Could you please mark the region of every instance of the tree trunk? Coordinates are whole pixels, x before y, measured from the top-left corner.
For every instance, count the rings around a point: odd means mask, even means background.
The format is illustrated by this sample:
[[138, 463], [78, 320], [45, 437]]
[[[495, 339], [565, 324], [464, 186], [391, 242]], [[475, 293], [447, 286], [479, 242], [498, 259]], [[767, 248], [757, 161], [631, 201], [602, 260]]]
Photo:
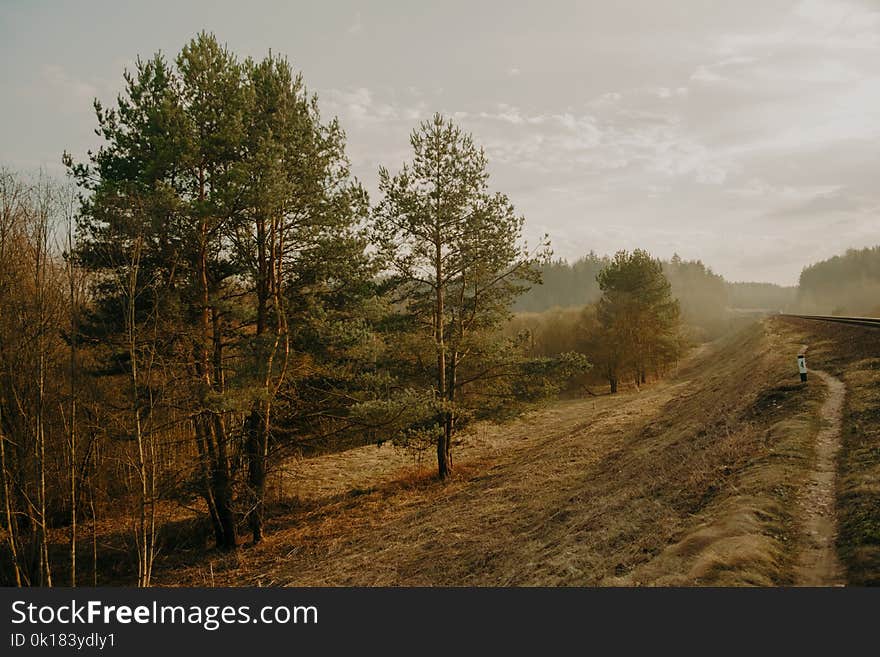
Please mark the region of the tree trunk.
[[45, 354], [44, 331], [44, 290], [46, 259], [46, 218], [41, 216], [37, 241], [36, 270], [37, 316], [38, 320], [37, 339], [38, 356], [37, 407], [35, 433], [35, 446], [38, 475], [38, 519], [37, 536], [39, 556], [39, 585], [52, 587], [51, 570], [49, 560], [46, 515], [47, 504], [46, 485], [45, 420]]
[[457, 368], [459, 355], [457, 350], [453, 350], [450, 365], [450, 370], [448, 378], [448, 386], [447, 397], [450, 407], [446, 414], [446, 418], [444, 428], [445, 437], [446, 459], [448, 470], [452, 469], [451, 446], [455, 428], [455, 410], [454, 406], [456, 394]]
[[[77, 484], [76, 461], [76, 400], [73, 396], [71, 400], [70, 423], [70, 498], [71, 509], [70, 542], [70, 587], [76, 587], [76, 559], [77, 553], [76, 549], [77, 535]], [[73, 351], [71, 358], [73, 362], [76, 358]], [[73, 364], [71, 375], [73, 378]]]
[[219, 548], [226, 550], [234, 550], [237, 546], [237, 532], [232, 503], [232, 487], [227, 450], [227, 440], [225, 428], [222, 417], [218, 414], [212, 413], [213, 429], [216, 451], [212, 480], [212, 484], [217, 514], [222, 532], [222, 539]]
[[248, 472], [248, 485], [250, 490], [251, 506], [249, 513], [249, 523], [252, 533], [253, 543], [257, 545], [262, 539], [262, 532], [264, 512], [264, 501], [266, 481], [266, 461], [268, 449], [268, 419], [261, 411], [259, 401], [254, 406], [246, 422], [247, 432]]
[[[262, 541], [263, 504], [266, 476], [265, 460], [261, 455], [267, 451], [261, 430], [263, 419], [259, 401], [254, 401], [249, 417], [245, 420], [246, 446], [248, 469], [248, 483], [251, 507], [248, 515], [254, 545]], [[270, 264], [267, 258], [267, 235], [265, 214], [258, 213], [255, 222], [256, 231], [257, 263], [255, 286], [257, 306], [256, 329], [255, 335], [258, 341], [266, 331], [269, 293]]]
[[[155, 465], [154, 457], [148, 464], [147, 455], [148, 451], [146, 443], [147, 437], [144, 432], [141, 417], [139, 393], [140, 368], [139, 370], [138, 330], [136, 319], [137, 282], [139, 270], [142, 243], [138, 239], [132, 258], [126, 292], [127, 296], [127, 309], [126, 324], [128, 336], [128, 350], [130, 363], [131, 409], [137, 448], [137, 471], [139, 482], [139, 497], [138, 522], [135, 534], [135, 542], [138, 552], [138, 587], [146, 587], [150, 585], [152, 567], [155, 556], [156, 540], [154, 530], [155, 499], [154, 495]], [[148, 452], [154, 456], [152, 448]]]
[[437, 444], [438, 470], [438, 475], [441, 480], [447, 478], [450, 472], [450, 467], [448, 459], [448, 453], [447, 437], [445, 429], [438, 433]]
[[261, 215], [256, 218], [257, 250], [258, 250], [257, 259], [256, 286], [257, 308], [256, 336], [260, 336], [264, 333], [266, 326], [268, 299], [269, 294], [268, 289], [268, 284], [269, 269], [266, 252], [266, 229], [265, 218]]
[[93, 483], [90, 476], [89, 495], [89, 502], [91, 514], [92, 536], [92, 585], [97, 587], [98, 583], [97, 534], [97, 523], [96, 510], [94, 500], [94, 492]]
[[[76, 293], [76, 271], [73, 264], [73, 259], [71, 256], [68, 260], [68, 286], [70, 310], [70, 370], [69, 374], [70, 394], [69, 440], [70, 460], [70, 502], [71, 508], [70, 523], [70, 587], [76, 587], [77, 581], [76, 545], [77, 541], [77, 516], [78, 506], [77, 493], [78, 483], [76, 463], [77, 445], [76, 423], [77, 419], [77, 365], [78, 313]], [[67, 216], [67, 237], [68, 253], [72, 254], [74, 250], [73, 225], [73, 215], [70, 211]], [[68, 200], [72, 201], [72, 196], [68, 195]]]
[[[262, 541], [263, 513], [266, 478], [266, 458], [268, 450], [268, 425], [269, 419], [263, 411], [261, 401], [254, 401], [251, 412], [245, 423], [248, 467], [248, 484], [250, 496], [250, 506], [248, 519], [254, 545]], [[257, 318], [255, 335], [260, 346], [260, 340], [267, 329], [268, 310], [271, 286], [274, 290], [274, 255], [270, 258], [270, 253], [274, 254], [276, 222], [271, 221], [268, 232], [265, 214], [258, 214], [256, 221], [257, 247], [256, 295], [257, 299]], [[263, 382], [264, 392], [268, 394], [273, 354], [266, 358], [267, 368]], [[270, 238], [273, 244], [267, 243]]]
[[[229, 457], [227, 451], [228, 442], [222, 415], [209, 408], [205, 396], [211, 391], [222, 392], [222, 345], [217, 308], [211, 305], [211, 286], [208, 274], [208, 246], [209, 230], [207, 217], [202, 217], [200, 225], [198, 271], [200, 290], [200, 321], [199, 352], [197, 362], [197, 371], [202, 383], [201, 400], [202, 406], [201, 421], [202, 437], [210, 466], [210, 475], [208, 479], [208, 497], [218, 548], [231, 551], [237, 547], [236, 527], [232, 502], [232, 486]], [[205, 170], [199, 169], [199, 197], [202, 202], [205, 198]]]
[[[273, 342], [265, 361], [265, 375], [262, 383], [265, 400], [255, 402], [246, 424], [248, 467], [248, 481], [251, 498], [251, 506], [248, 517], [254, 544], [261, 542], [263, 531], [266, 482], [267, 478], [272, 405], [276, 394], [284, 379], [288, 364], [290, 349], [287, 319], [283, 301], [283, 284], [284, 228], [282, 218], [275, 216], [270, 220], [267, 232], [265, 219], [257, 219], [258, 247], [257, 295], [258, 299], [257, 334], [258, 339], [268, 328], [268, 308], [270, 298], [274, 312]], [[283, 350], [278, 376], [273, 380], [273, 372], [280, 347]]]
[[[7, 528], [9, 549], [15, 577], [16, 586], [22, 587], [22, 580], [18, 552], [16, 543], [17, 523], [13, 518], [10, 500], [10, 494], [6, 461], [6, 456], [5, 445], [6, 439], [2, 427], [2, 415], [0, 415], [0, 476], [2, 476], [2, 480], [5, 516]], [[0, 413], [2, 413], [2, 405], [0, 405]]]
[[217, 547], [223, 543], [223, 531], [217, 511], [211, 480], [211, 476], [213, 457], [209, 454], [206, 421], [204, 415], [193, 419], [193, 425], [199, 456], [199, 460], [203, 486], [202, 490], [205, 501], [208, 508]]
[[[442, 254], [442, 250], [439, 232], [439, 208], [438, 210], [438, 225], [435, 246], [435, 273], [436, 277], [435, 286], [436, 303], [435, 312], [435, 342], [437, 353], [437, 393], [441, 406], [446, 401], [447, 395], [446, 372], [446, 355], [444, 329], [444, 292]], [[442, 409], [438, 416], [438, 423], [441, 427], [437, 440], [438, 475], [441, 480], [446, 478], [450, 474], [451, 466], [449, 459], [449, 444], [450, 440], [446, 409]]]

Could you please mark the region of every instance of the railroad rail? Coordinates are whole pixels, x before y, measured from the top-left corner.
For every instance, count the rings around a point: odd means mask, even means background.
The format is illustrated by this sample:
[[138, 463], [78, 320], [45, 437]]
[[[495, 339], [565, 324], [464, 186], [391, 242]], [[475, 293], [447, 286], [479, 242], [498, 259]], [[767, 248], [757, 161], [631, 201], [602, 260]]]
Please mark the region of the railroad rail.
[[791, 314], [783, 313], [782, 316], [799, 318], [813, 320], [850, 324], [871, 327], [880, 329], [880, 318], [864, 317], [831, 316], [815, 315], [811, 315]]

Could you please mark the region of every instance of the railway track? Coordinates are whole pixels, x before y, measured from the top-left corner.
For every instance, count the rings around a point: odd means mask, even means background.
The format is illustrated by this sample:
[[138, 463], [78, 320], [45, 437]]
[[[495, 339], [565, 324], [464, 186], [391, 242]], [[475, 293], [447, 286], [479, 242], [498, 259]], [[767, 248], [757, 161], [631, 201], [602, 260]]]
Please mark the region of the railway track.
[[799, 318], [812, 320], [833, 322], [872, 327], [880, 329], [880, 318], [862, 317], [829, 316], [815, 315], [787, 314], [782, 314], [782, 316]]

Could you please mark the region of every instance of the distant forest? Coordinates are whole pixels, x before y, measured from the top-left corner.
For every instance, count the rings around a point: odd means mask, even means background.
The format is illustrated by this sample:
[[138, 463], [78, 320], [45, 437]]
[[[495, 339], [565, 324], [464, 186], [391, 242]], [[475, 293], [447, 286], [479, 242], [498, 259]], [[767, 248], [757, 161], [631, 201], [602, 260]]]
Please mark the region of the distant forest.
[[[791, 309], [796, 299], [796, 288], [764, 283], [730, 283], [699, 260], [685, 260], [676, 255], [672, 259], [662, 262], [663, 271], [670, 283], [673, 295], [680, 303], [682, 320], [686, 324], [710, 335], [716, 335], [727, 327], [730, 309]], [[551, 309], [579, 308], [597, 302], [602, 294], [596, 278], [611, 259], [592, 252], [572, 263], [559, 259], [543, 265], [543, 284], [532, 288], [516, 300], [513, 310], [519, 313], [541, 313]]]
[[[662, 264], [671, 285], [673, 295], [681, 304], [683, 321], [698, 326], [719, 321], [727, 309], [740, 310], [775, 310], [802, 313], [880, 315], [880, 246], [861, 249], [849, 249], [846, 253], [805, 267], [801, 273], [798, 286], [782, 286], [770, 283], [726, 281], [699, 260], [688, 261], [676, 256]], [[543, 285], [533, 287], [516, 301], [513, 310], [519, 313], [539, 313], [555, 308], [578, 308], [597, 302], [601, 295], [596, 277], [611, 258], [591, 252], [572, 263], [559, 259], [543, 265]]]
[[806, 267], [801, 274], [797, 291], [797, 306], [805, 312], [811, 312], [844, 315], [864, 315], [875, 316], [880, 315], [880, 246], [847, 250], [844, 255], [831, 258]]
[[[513, 325], [518, 328], [527, 327], [530, 331], [546, 337], [555, 347], [537, 350], [540, 355], [556, 354], [567, 341], [549, 338], [553, 331], [577, 332], [572, 322], [576, 323], [577, 312], [559, 312], [567, 310], [574, 311], [597, 303], [603, 295], [597, 277], [614, 259], [592, 252], [571, 264], [561, 259], [542, 265], [543, 285], [533, 287], [515, 301], [513, 309], [525, 323], [516, 320]], [[718, 336], [729, 327], [729, 286], [722, 277], [698, 260], [686, 261], [676, 255], [669, 261], [660, 261], [663, 274], [669, 283], [672, 297], [678, 300], [681, 321], [691, 330], [691, 337], [699, 340]], [[529, 319], [529, 315], [544, 315], [541, 319]]]

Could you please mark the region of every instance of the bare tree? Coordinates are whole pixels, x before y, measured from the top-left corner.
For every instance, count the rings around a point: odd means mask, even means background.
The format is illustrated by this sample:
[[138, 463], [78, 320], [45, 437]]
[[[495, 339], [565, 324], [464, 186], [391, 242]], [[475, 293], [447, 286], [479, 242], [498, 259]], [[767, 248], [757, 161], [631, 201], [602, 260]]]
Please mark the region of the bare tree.
[[[8, 282], [12, 275], [11, 257], [14, 247], [15, 236], [20, 229], [23, 199], [25, 192], [23, 184], [8, 171], [2, 170], [0, 174], [0, 307], [8, 307], [11, 302]], [[5, 519], [8, 543], [16, 585], [20, 587], [24, 582], [18, 547], [18, 521], [13, 512], [13, 503], [11, 497], [11, 485], [7, 459], [6, 444], [9, 440], [5, 428], [3, 412], [8, 390], [6, 377], [0, 376], [0, 476], [2, 480]], [[6, 362], [3, 354], [5, 341], [0, 338], [0, 366]]]

